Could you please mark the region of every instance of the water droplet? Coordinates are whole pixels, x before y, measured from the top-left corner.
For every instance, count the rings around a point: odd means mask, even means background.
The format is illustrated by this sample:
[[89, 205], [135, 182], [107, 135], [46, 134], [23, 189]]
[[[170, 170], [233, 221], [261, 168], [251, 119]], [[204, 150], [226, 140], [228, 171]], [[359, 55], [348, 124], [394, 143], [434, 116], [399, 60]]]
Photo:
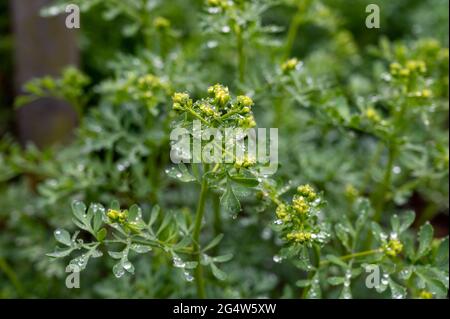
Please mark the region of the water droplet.
[[261, 233], [261, 238], [264, 240], [269, 240], [271, 238], [272, 232], [270, 228], [266, 227], [265, 227]]
[[207, 9], [208, 13], [212, 14], [216, 14], [220, 12], [220, 8], [218, 7], [211, 7]]
[[282, 259], [282, 257], [278, 255], [274, 255], [273, 257], [273, 261], [276, 263], [281, 263]]
[[218, 42], [216, 41], [208, 41], [206, 45], [207, 47], [211, 49], [216, 47], [218, 46]]
[[146, 246], [142, 245], [134, 244], [131, 247], [135, 252], [140, 253], [146, 253], [150, 251], [151, 251], [151, 247]]
[[113, 268], [113, 272], [114, 274], [117, 278], [121, 278], [125, 273], [125, 272], [124, 268], [123, 268], [121, 263], [116, 264]]
[[182, 259], [176, 256], [174, 256], [173, 259], [173, 265], [178, 268], [184, 268], [185, 266], [185, 262], [182, 261], [184, 260], [180, 260]]
[[186, 281], [191, 282], [195, 279], [194, 278], [189, 272], [185, 271], [184, 274]]

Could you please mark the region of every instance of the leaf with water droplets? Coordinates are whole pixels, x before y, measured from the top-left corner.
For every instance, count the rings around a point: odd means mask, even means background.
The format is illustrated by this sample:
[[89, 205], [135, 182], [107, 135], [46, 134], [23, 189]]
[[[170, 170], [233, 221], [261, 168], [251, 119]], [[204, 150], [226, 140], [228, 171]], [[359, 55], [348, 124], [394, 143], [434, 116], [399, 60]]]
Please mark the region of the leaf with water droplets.
[[120, 252], [108, 251], [108, 254], [114, 259], [122, 259], [123, 255], [123, 252]]
[[90, 257], [90, 255], [88, 254], [83, 254], [75, 258], [70, 261], [70, 264], [76, 265], [80, 270], [84, 270], [86, 268], [88, 261]]
[[123, 267], [122, 262], [119, 262], [113, 266], [113, 271], [114, 275], [118, 278], [121, 278], [125, 273], [125, 271]]
[[122, 264], [123, 269], [124, 269], [128, 272], [132, 274], [134, 274], [135, 268], [133, 264], [129, 261], [128, 260], [124, 260], [123, 259]]
[[407, 293], [407, 289], [394, 281], [390, 278], [389, 279], [389, 286], [391, 291], [391, 295], [393, 299], [402, 299], [406, 298]]
[[321, 290], [319, 277], [319, 273], [317, 271], [316, 273], [312, 279], [311, 280], [311, 285], [307, 293], [306, 298], [311, 299], [320, 299], [321, 297]]
[[136, 253], [143, 254], [151, 251], [152, 249], [151, 247], [144, 245], [136, 244], [134, 244], [130, 246], [130, 249], [136, 252]]
[[137, 220], [141, 220], [142, 216], [142, 213], [140, 207], [137, 205], [135, 204], [131, 206], [128, 211], [129, 214], [128, 215], [129, 220], [133, 221]]
[[241, 209], [240, 203], [233, 191], [232, 186], [231, 188], [231, 183], [228, 181], [226, 190], [222, 196], [221, 195], [220, 202], [221, 204], [227, 212], [231, 214], [235, 214], [239, 212]]
[[178, 166], [178, 168], [172, 167], [170, 169], [166, 170], [166, 172], [169, 176], [182, 182], [189, 182], [196, 181], [196, 178], [190, 173], [185, 165], [186, 164], [180, 163]]
[[85, 215], [86, 209], [87, 209], [85, 204], [83, 202], [79, 201], [74, 201], [72, 204], [72, 210], [74, 215], [78, 220], [83, 221], [84, 221], [86, 217]]
[[67, 246], [72, 246], [73, 242], [72, 243], [70, 235], [66, 230], [62, 229], [58, 229], [54, 231], [54, 236], [57, 241]]
[[102, 225], [103, 221], [103, 217], [104, 209], [102, 205], [96, 203], [92, 203], [89, 208], [90, 214], [88, 214], [88, 215], [92, 214], [93, 218], [93, 226], [92, 224], [93, 230], [96, 234]]
[[419, 259], [424, 256], [430, 251], [433, 238], [433, 227], [428, 222], [422, 226], [419, 231], [419, 247], [417, 252], [416, 259]]
[[330, 285], [335, 285], [333, 286], [342, 285], [344, 282], [344, 277], [329, 277], [327, 280]]
[[58, 247], [57, 247], [54, 252], [50, 253], [48, 253], [45, 255], [54, 258], [61, 258], [69, 255], [73, 250], [73, 248], [66, 249], [62, 249]]

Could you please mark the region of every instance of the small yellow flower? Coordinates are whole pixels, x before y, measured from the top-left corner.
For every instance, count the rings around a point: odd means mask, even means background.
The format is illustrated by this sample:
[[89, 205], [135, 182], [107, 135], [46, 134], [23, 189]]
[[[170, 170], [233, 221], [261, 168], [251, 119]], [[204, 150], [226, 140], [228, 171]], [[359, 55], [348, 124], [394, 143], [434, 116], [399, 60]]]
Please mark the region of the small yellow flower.
[[358, 197], [359, 196], [359, 192], [358, 191], [353, 185], [349, 184], [347, 184], [345, 188], [345, 193], [346, 197], [352, 200]]
[[312, 234], [309, 232], [297, 231], [299, 232], [292, 232], [287, 234], [286, 237], [289, 241], [290, 240], [300, 243], [304, 243], [308, 241], [312, 238]]
[[252, 166], [256, 164], [256, 159], [247, 155], [246, 155], [242, 158], [236, 158], [236, 160], [234, 164], [235, 168], [239, 169], [240, 168], [247, 168]]
[[404, 68], [402, 68], [399, 72], [398, 74], [403, 77], [407, 77], [409, 76], [411, 72], [410, 73], [410, 69]]
[[431, 292], [424, 290], [422, 290], [419, 295], [419, 298], [424, 299], [431, 299], [433, 298], [433, 294]]
[[241, 95], [237, 97], [237, 102], [241, 105], [248, 108], [252, 107], [254, 103], [252, 99], [250, 97]]
[[432, 94], [431, 90], [427, 89], [425, 89], [421, 91], [421, 96], [425, 98], [429, 98], [433, 95]]
[[220, 115], [212, 106], [205, 102], [203, 102], [199, 104], [199, 108], [202, 113], [207, 116], [217, 117], [221, 116]]
[[220, 106], [225, 106], [228, 102], [230, 100], [230, 96], [228, 88], [220, 84], [215, 85], [208, 88], [208, 93], [212, 95], [214, 97], [214, 101]]
[[302, 185], [297, 188], [297, 193], [304, 197], [310, 201], [312, 201], [316, 199], [317, 195], [314, 191], [314, 189], [308, 184], [304, 185]]
[[127, 217], [127, 211], [121, 211], [110, 209], [107, 212], [107, 217], [113, 222], [121, 223], [121, 224], [125, 222]]
[[173, 106], [174, 110], [181, 110], [185, 108], [187, 106], [192, 104], [192, 101], [187, 93], [175, 93], [172, 98], [173, 102]]
[[229, 7], [230, 6], [230, 2], [229, 4], [228, 0], [207, 0], [207, 5], [211, 7], [219, 7], [223, 9], [225, 9]]
[[153, 22], [154, 27], [157, 29], [167, 29], [169, 28], [171, 24], [169, 20], [163, 17], [156, 17], [154, 21]]
[[277, 206], [276, 212], [277, 218], [285, 222], [290, 220], [290, 217], [288, 213], [287, 208], [285, 204], [281, 204]]
[[412, 72], [414, 72], [425, 73], [427, 69], [426, 66], [425, 62], [420, 60], [410, 60], [406, 62], [406, 68]]
[[390, 64], [390, 73], [393, 75], [398, 75], [399, 71], [403, 68], [402, 67], [399, 63], [395, 62]]
[[384, 246], [383, 249], [386, 255], [393, 257], [394, 257], [401, 253], [403, 249], [403, 245], [399, 240], [395, 238], [391, 238]]
[[374, 108], [370, 107], [366, 110], [365, 114], [366, 118], [373, 122], [379, 122], [381, 120], [380, 116], [376, 110]]
[[281, 65], [281, 70], [285, 73], [287, 73], [296, 69], [298, 66], [300, 62], [299, 61], [297, 58], [292, 58], [288, 60]]
[[292, 202], [292, 205], [295, 210], [298, 214], [303, 215], [307, 214], [309, 211], [310, 207], [308, 203], [305, 198], [306, 197], [300, 196], [295, 196]]
[[254, 116], [249, 115], [239, 120], [239, 126], [242, 128], [252, 128], [256, 126], [256, 123], [253, 117]]

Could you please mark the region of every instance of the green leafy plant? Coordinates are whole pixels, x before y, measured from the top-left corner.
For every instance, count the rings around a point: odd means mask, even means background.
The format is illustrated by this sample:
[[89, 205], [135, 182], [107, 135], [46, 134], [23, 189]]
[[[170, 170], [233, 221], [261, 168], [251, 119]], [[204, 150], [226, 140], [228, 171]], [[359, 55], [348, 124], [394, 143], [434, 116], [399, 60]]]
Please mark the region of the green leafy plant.
[[[400, 0], [383, 4], [383, 28], [377, 31], [364, 28], [366, 0], [356, 1], [351, 9], [345, 1], [210, 0], [206, 1], [98, 1], [76, 0], [83, 14], [81, 36], [83, 64], [80, 71], [70, 66], [57, 77], [34, 78], [24, 88], [24, 94], [15, 100], [18, 107], [45, 96], [65, 100], [77, 110], [80, 120], [71, 143], [39, 149], [29, 143], [22, 148], [10, 134], [0, 138], [0, 297], [260, 298], [446, 298], [448, 289], [448, 41], [443, 35], [432, 38], [434, 30], [440, 30], [445, 3], [434, 0], [432, 7], [417, 1]], [[251, 131], [266, 127], [278, 128], [278, 162], [275, 174], [264, 174], [264, 163], [250, 155]], [[68, 289], [63, 285], [67, 269], [82, 271], [80, 289]], [[57, 1], [43, 11], [43, 15], [62, 13], [67, 1]], [[423, 26], [422, 34], [397, 24], [399, 9], [405, 12], [402, 23]], [[238, 134], [226, 136], [227, 129]]]

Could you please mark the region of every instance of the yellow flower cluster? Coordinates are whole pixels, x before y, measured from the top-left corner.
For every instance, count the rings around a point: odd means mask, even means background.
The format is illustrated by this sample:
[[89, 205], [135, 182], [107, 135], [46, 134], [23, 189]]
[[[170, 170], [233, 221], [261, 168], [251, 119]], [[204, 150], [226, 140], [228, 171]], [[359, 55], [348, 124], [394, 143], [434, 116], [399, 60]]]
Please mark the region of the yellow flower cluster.
[[356, 199], [359, 195], [359, 193], [357, 189], [352, 185], [351, 184], [347, 184], [345, 188], [345, 194], [348, 199], [352, 200]]
[[256, 164], [256, 160], [252, 157], [250, 157], [247, 155], [246, 155], [242, 158], [236, 158], [236, 160], [234, 164], [234, 167], [238, 169], [241, 168], [248, 168]]
[[110, 222], [122, 224], [126, 222], [128, 215], [127, 211], [120, 211], [112, 209], [109, 209], [107, 212], [107, 217], [112, 221]]
[[294, 196], [291, 204], [280, 203], [277, 208], [275, 213], [278, 220], [276, 224], [282, 225], [284, 236], [287, 241], [301, 244], [310, 243], [315, 240], [318, 240], [313, 231], [316, 228], [314, 219], [309, 218], [315, 206], [315, 202], [319, 197], [318, 195], [310, 185], [302, 185], [297, 188], [297, 192]]
[[387, 256], [395, 257], [402, 252], [403, 248], [403, 244], [397, 239], [396, 238], [392, 238], [383, 246], [383, 250]]
[[287, 222], [291, 220], [291, 218], [288, 212], [287, 208], [285, 204], [281, 203], [277, 208], [276, 211], [276, 215], [278, 219], [284, 221], [282, 222]]
[[286, 237], [288, 240], [297, 242], [298, 243], [304, 243], [310, 241], [312, 237], [312, 234], [309, 232], [298, 231], [296, 232], [292, 232], [287, 234]]
[[281, 70], [285, 73], [287, 73], [296, 69], [298, 66], [300, 62], [299, 61], [297, 58], [292, 58], [284, 62], [281, 66]]
[[167, 84], [158, 77], [152, 74], [148, 74], [144, 76], [143, 76], [138, 79], [138, 84], [141, 89], [163, 88], [167, 88]]
[[247, 96], [241, 95], [237, 97], [237, 102], [239, 105], [245, 107], [243, 108], [248, 108], [250, 111], [250, 109], [254, 104], [253, 100], [249, 97]]
[[427, 89], [423, 89], [423, 90], [415, 92], [414, 95], [415, 97], [424, 98], [428, 98], [432, 97], [432, 93], [431, 90]]
[[207, 5], [211, 7], [218, 7], [223, 9], [227, 9], [232, 3], [231, 3], [227, 0], [207, 0]]
[[214, 102], [218, 104], [221, 107], [225, 106], [228, 102], [230, 100], [230, 96], [228, 88], [220, 84], [215, 85], [208, 88], [208, 93], [213, 96], [214, 100]]
[[198, 106], [200, 111], [204, 114], [204, 115], [209, 116], [216, 118], [220, 116], [220, 113], [215, 110], [215, 108], [208, 103], [204, 101], [202, 101]]
[[238, 121], [239, 126], [245, 129], [246, 128], [252, 128], [256, 126], [256, 123], [253, 116], [251, 115], [250, 115], [243, 118], [239, 119], [239, 123]]
[[377, 111], [374, 108], [370, 107], [365, 111], [365, 117], [372, 122], [377, 123], [381, 121], [381, 118]]
[[422, 74], [426, 73], [427, 69], [425, 62], [421, 60], [408, 60], [405, 64], [405, 66], [403, 66], [399, 63], [397, 62], [391, 63], [390, 68], [390, 72], [393, 76], [404, 77], [408, 77], [413, 73]]
[[153, 25], [155, 28], [160, 30], [167, 29], [169, 28], [171, 24], [169, 20], [163, 17], [156, 17], [154, 21], [153, 20]]
[[316, 199], [317, 198], [317, 194], [315, 193], [313, 188], [309, 185], [308, 184], [306, 185], [302, 185], [297, 188], [297, 193], [302, 196], [306, 198], [310, 201], [312, 201]]
[[173, 102], [173, 109], [176, 110], [182, 110], [186, 107], [192, 105], [192, 101], [190, 98], [189, 94], [185, 93], [175, 93], [172, 98]]
[[419, 298], [424, 299], [431, 299], [433, 298], [433, 294], [431, 292], [424, 290], [422, 290], [419, 295]]
[[309, 204], [308, 203], [305, 198], [306, 197], [300, 196], [295, 196], [292, 202], [292, 206], [297, 213], [301, 215], [304, 215], [308, 213], [310, 208]]

